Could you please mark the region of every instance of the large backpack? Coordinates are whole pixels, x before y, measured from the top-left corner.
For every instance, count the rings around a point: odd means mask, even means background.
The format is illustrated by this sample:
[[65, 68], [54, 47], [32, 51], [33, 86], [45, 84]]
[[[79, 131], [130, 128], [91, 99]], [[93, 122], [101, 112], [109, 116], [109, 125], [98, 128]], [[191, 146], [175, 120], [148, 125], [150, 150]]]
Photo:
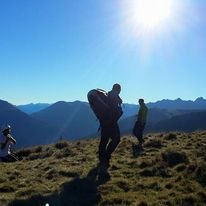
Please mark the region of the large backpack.
[[101, 121], [107, 120], [108, 121], [116, 121], [120, 118], [123, 113], [121, 106], [120, 106], [116, 108], [111, 107], [111, 99], [109, 99], [109, 96], [107, 92], [101, 89], [94, 89], [90, 91], [89, 91], [87, 95], [88, 100], [91, 107], [97, 118]]
[[90, 106], [95, 114], [96, 116], [100, 121], [105, 119], [107, 116], [110, 109], [108, 96], [107, 92], [101, 89], [94, 89], [90, 91], [89, 91], [87, 95], [87, 96]]

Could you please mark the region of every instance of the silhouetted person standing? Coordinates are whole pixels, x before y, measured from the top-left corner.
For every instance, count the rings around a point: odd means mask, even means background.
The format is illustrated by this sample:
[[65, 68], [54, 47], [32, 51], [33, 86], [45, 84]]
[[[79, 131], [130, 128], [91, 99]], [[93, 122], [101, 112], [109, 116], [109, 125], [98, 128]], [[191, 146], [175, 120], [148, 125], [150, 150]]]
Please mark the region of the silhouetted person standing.
[[100, 169], [100, 173], [106, 173], [109, 166], [110, 159], [112, 154], [118, 145], [120, 141], [120, 132], [118, 124], [118, 121], [121, 116], [123, 112], [121, 107], [122, 101], [119, 95], [121, 91], [121, 86], [118, 84], [114, 84], [112, 89], [108, 94], [108, 102], [109, 108], [104, 118], [100, 120], [101, 132], [101, 138], [99, 146], [99, 153]]
[[139, 147], [142, 148], [143, 148], [143, 141], [144, 143], [143, 136], [143, 132], [146, 124], [148, 109], [144, 102], [144, 99], [139, 99], [139, 104], [140, 106], [139, 111], [137, 116], [137, 120], [135, 124], [133, 129], [133, 133], [137, 138], [139, 142]]

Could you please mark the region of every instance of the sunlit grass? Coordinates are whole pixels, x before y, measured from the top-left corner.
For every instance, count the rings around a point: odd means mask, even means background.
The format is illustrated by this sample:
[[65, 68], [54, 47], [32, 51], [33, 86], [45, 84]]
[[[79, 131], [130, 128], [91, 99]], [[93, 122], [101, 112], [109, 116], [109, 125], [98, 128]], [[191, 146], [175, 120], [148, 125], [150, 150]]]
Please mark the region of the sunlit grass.
[[0, 163], [1, 176], [0, 179], [0, 205], [34, 205], [45, 205], [46, 201], [54, 205], [65, 205], [68, 201], [74, 205], [181, 205], [206, 205], [206, 194], [205, 190], [206, 184], [206, 157], [205, 153], [206, 149], [206, 132], [183, 133], [177, 132], [175, 133], [161, 133], [148, 135], [145, 139], [145, 151], [135, 158], [132, 152], [132, 145], [138, 141], [133, 137], [123, 137], [121, 143], [113, 155], [109, 172], [112, 178], [103, 184], [98, 184], [96, 179], [91, 176], [87, 176], [90, 171], [98, 164], [97, 153], [99, 140], [97, 139], [80, 141], [71, 143], [66, 141], [57, 143], [53, 145], [39, 146], [25, 149], [18, 152], [23, 156], [23, 161], [7, 164]]

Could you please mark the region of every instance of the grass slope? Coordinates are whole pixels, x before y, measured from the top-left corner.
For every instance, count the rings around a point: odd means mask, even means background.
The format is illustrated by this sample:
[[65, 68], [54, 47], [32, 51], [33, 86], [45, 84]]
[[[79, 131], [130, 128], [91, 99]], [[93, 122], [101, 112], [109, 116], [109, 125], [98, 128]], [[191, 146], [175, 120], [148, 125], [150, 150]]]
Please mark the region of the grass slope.
[[96, 175], [97, 155], [97, 151], [99, 140], [85, 140], [77, 142], [60, 142], [53, 145], [40, 146], [22, 150], [18, 152], [23, 156], [24, 160], [14, 163], [0, 163], [0, 205], [19, 206], [42, 206], [49, 202], [49, 206], [58, 206], [99, 205], [103, 206], [110, 205], [127, 205], [150, 206], [164, 205], [171, 206], [175, 205], [186, 206], [195, 206], [206, 205], [206, 132], [194, 132], [192, 133], [160, 133], [147, 135], [145, 139], [145, 151], [138, 155], [134, 155], [132, 149], [132, 144], [137, 142], [134, 137], [123, 137], [118, 149], [114, 153], [109, 171], [111, 175], [111, 179], [106, 182], [102, 182], [98, 181]]

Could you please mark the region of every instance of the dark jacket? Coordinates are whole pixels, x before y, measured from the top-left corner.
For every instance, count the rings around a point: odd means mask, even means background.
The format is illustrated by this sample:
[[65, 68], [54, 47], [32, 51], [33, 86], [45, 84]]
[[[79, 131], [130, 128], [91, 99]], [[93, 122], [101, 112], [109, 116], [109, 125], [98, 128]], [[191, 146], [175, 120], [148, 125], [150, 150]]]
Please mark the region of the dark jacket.
[[111, 92], [108, 92], [109, 103], [110, 107], [110, 114], [112, 121], [118, 121], [118, 120], [121, 116], [123, 113], [121, 106], [122, 102], [122, 100], [119, 96], [119, 94], [114, 91], [109, 91]]

